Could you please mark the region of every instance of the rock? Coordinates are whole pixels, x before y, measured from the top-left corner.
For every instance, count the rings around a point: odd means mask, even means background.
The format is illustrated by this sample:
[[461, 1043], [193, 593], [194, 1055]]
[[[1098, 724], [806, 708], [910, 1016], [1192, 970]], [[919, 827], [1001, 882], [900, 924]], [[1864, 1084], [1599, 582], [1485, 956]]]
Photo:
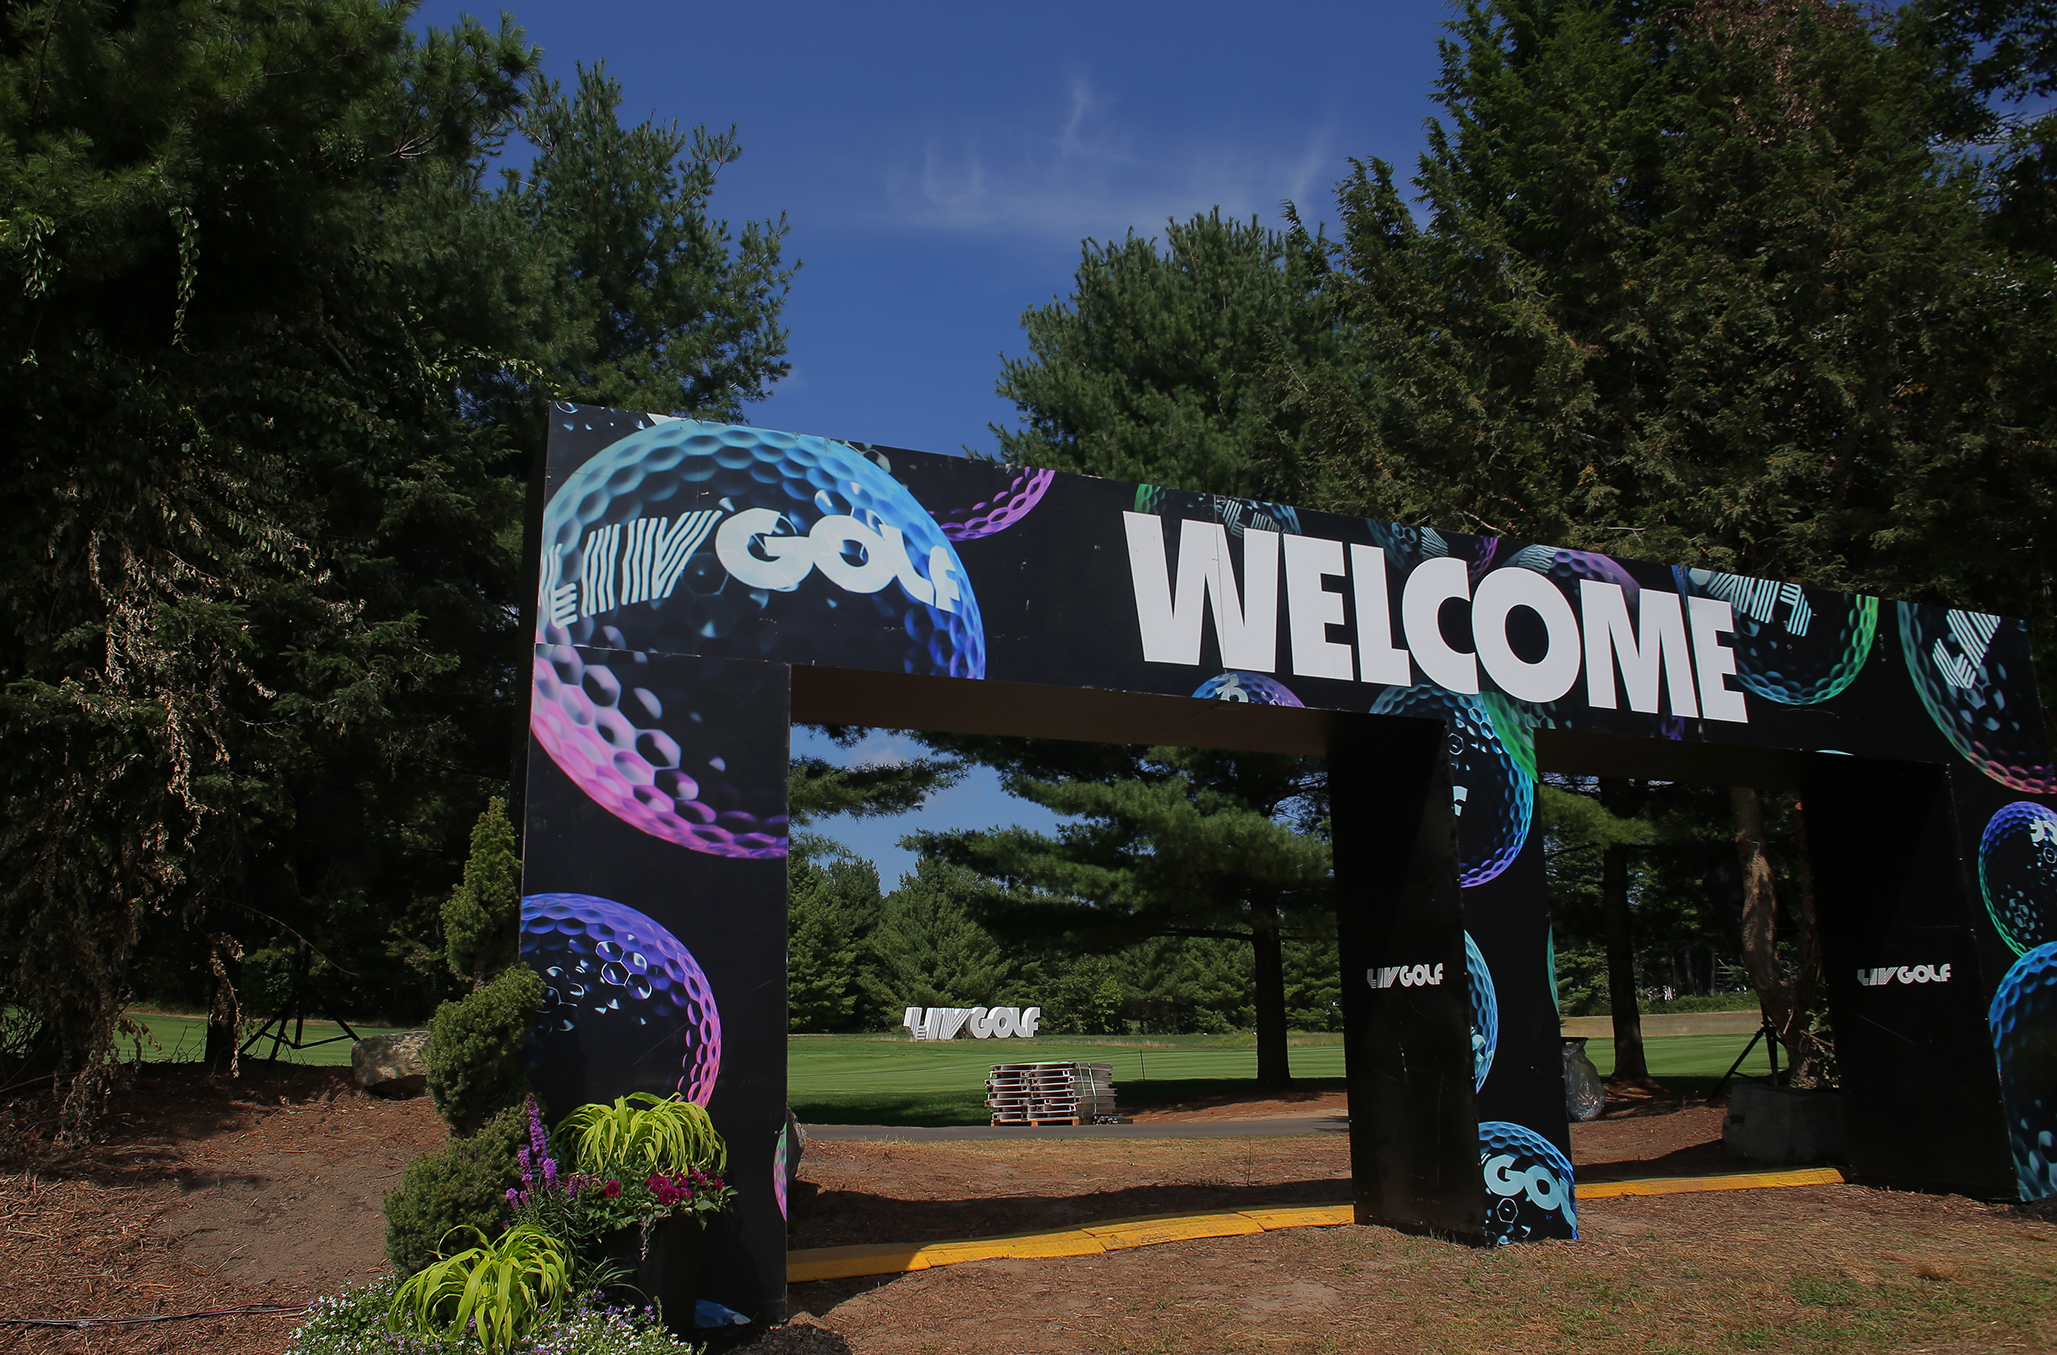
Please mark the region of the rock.
[[354, 1080], [367, 1090], [379, 1095], [398, 1098], [422, 1095], [426, 1089], [426, 1072], [424, 1059], [428, 1036], [426, 1030], [413, 1030], [370, 1037], [356, 1041], [352, 1048], [351, 1064]]
[[1723, 1130], [1723, 1146], [1731, 1155], [1766, 1165], [1814, 1165], [1847, 1160], [1847, 1134], [1842, 1099], [1834, 1092], [1791, 1089], [1748, 1081], [1731, 1087]]

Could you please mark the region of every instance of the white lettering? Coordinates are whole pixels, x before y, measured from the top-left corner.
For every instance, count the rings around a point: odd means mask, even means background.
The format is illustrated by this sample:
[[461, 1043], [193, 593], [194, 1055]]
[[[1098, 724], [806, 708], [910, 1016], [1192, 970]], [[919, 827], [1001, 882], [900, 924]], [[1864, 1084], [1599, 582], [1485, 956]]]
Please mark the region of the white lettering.
[[1600, 709], [1617, 709], [1615, 667], [1618, 659], [1631, 710], [1655, 715], [1659, 710], [1660, 674], [1667, 686], [1672, 714], [1688, 718], [1698, 717], [1683, 608], [1678, 594], [1643, 589], [1639, 599], [1639, 627], [1630, 626], [1624, 590], [1618, 584], [1581, 580], [1581, 601], [1585, 638], [1588, 705]]
[[1270, 673], [1276, 669], [1279, 533], [1249, 527], [1244, 533], [1244, 588], [1240, 597], [1231, 564], [1227, 532], [1221, 523], [1182, 520], [1175, 592], [1166, 562], [1160, 521], [1156, 516], [1123, 512], [1135, 599], [1145, 661], [1193, 666], [1199, 664], [1202, 605], [1211, 611], [1224, 668]]
[[781, 515], [770, 508], [755, 508], [728, 517], [716, 534], [716, 556], [728, 573], [747, 586], [782, 592], [793, 592], [814, 568], [811, 541], [805, 537], [773, 535], [785, 523]]
[[1466, 562], [1449, 556], [1427, 560], [1415, 568], [1404, 583], [1402, 598], [1402, 625], [1409, 649], [1427, 678], [1440, 687], [1463, 694], [1478, 694], [1477, 655], [1453, 650], [1444, 639], [1440, 627], [1440, 611], [1446, 600], [1470, 598], [1470, 586]]
[[[1570, 690], [1578, 675], [1581, 645], [1578, 621], [1568, 600], [1545, 575], [1519, 567], [1492, 570], [1481, 582], [1473, 601], [1472, 624], [1478, 659], [1503, 691], [1519, 700], [1540, 703], [1554, 701]], [[1518, 606], [1534, 611], [1544, 623], [1547, 639], [1543, 658], [1531, 663], [1518, 657], [1505, 634], [1510, 614]]]
[[1030, 1038], [1036, 1035], [1042, 1012], [1040, 1007], [1017, 1008], [1013, 1007], [929, 1008], [910, 1006], [905, 1009], [903, 1024], [916, 1040], [953, 1040], [960, 1032], [967, 1031], [975, 1038]]
[[1444, 964], [1438, 963], [1433, 965], [1425, 964], [1375, 967], [1366, 971], [1366, 979], [1369, 986], [1375, 989], [1389, 989], [1397, 984], [1402, 987], [1423, 986], [1440, 986], [1444, 980]]
[[1324, 589], [1323, 578], [1344, 576], [1344, 551], [1340, 542], [1287, 534], [1282, 540], [1293, 672], [1299, 676], [1352, 680], [1354, 664], [1349, 646], [1327, 639], [1327, 627], [1344, 623], [1343, 595]]
[[1727, 686], [1726, 678], [1735, 673], [1735, 656], [1731, 649], [1719, 643], [1718, 636], [1734, 632], [1733, 612], [1727, 601], [1696, 596], [1688, 600], [1689, 622], [1702, 711], [1710, 719], [1741, 723], [1749, 722], [1744, 694]]
[[[894, 578], [895, 564], [888, 556], [883, 537], [852, 517], [838, 514], [824, 516], [815, 523], [809, 534], [815, 566], [832, 582], [846, 591], [862, 594], [875, 593]], [[860, 564], [848, 558], [847, 549], [854, 544], [866, 557]]]
[[1358, 652], [1358, 679], [1363, 682], [1407, 687], [1413, 683], [1412, 662], [1408, 651], [1393, 646], [1385, 554], [1382, 549], [1354, 543], [1349, 547]]

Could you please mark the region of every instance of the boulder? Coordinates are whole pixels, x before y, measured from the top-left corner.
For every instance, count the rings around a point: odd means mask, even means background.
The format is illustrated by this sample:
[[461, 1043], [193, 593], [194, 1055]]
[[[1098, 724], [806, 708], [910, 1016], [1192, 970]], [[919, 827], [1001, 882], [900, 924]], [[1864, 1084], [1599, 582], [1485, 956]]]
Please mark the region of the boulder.
[[1765, 1165], [1815, 1165], [1847, 1161], [1847, 1133], [1841, 1096], [1831, 1091], [1797, 1090], [1758, 1082], [1744, 1082], [1730, 1088], [1727, 1114], [1723, 1122], [1723, 1145], [1730, 1155]]
[[427, 1030], [413, 1030], [370, 1037], [356, 1041], [352, 1048], [351, 1066], [354, 1079], [368, 1091], [387, 1097], [413, 1097], [426, 1091], [425, 1053], [428, 1037]]

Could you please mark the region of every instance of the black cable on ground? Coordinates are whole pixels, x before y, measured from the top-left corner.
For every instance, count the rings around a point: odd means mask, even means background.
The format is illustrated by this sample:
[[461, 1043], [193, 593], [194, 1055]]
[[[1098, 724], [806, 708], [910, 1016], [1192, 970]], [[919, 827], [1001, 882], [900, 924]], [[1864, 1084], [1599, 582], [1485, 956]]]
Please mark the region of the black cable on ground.
[[38, 1318], [0, 1318], [0, 1326], [43, 1327], [82, 1329], [106, 1326], [139, 1325], [216, 1317], [249, 1315], [256, 1316], [300, 1315], [306, 1312], [312, 1303], [293, 1304], [251, 1304], [181, 1313], [130, 1317]]

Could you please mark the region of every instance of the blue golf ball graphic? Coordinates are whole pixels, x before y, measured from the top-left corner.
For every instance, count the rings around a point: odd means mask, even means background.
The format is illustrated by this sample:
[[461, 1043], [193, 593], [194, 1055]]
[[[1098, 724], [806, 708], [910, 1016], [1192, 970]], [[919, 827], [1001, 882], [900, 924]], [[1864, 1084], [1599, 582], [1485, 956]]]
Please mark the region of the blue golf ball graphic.
[[1371, 713], [1446, 720], [1453, 777], [1453, 805], [1457, 818], [1461, 886], [1480, 885], [1498, 876], [1516, 859], [1527, 839], [1533, 812], [1534, 784], [1497, 732], [1489, 710], [1480, 697], [1457, 694], [1433, 687], [1387, 688], [1371, 706]]
[[1365, 524], [1369, 532], [1372, 544], [1382, 550], [1386, 557], [1389, 576], [1403, 575], [1427, 559], [1450, 555], [1449, 541], [1438, 530], [1366, 519]]
[[578, 467], [553, 494], [545, 510], [538, 640], [592, 645], [611, 626], [624, 648], [752, 659], [771, 654], [799, 663], [826, 656], [854, 666], [929, 675], [984, 677], [986, 648], [978, 604], [954, 545], [914, 496], [880, 466], [844, 442], [735, 426], [672, 419], [632, 433]]
[[2033, 1201], [2057, 1194], [2057, 942], [2037, 947], [2019, 958], [2003, 978], [1991, 1001], [1988, 1017], [2000, 1077], [2002, 1098], [2021, 1200]]
[[1496, 1245], [1546, 1237], [1577, 1238], [1574, 1173], [1571, 1162], [1557, 1146], [1529, 1127], [1503, 1121], [1486, 1121], [1479, 1124], [1480, 1158], [1486, 1194], [1486, 1233], [1489, 1244]]
[[1210, 505], [1215, 519], [1225, 525], [1231, 538], [1241, 538], [1248, 527], [1282, 533], [1299, 534], [1300, 526], [1297, 509], [1290, 506], [1257, 500], [1210, 496]]
[[1489, 967], [1469, 932], [1464, 935], [1471, 1014], [1470, 1030], [1474, 1065], [1475, 1091], [1484, 1088], [1497, 1048], [1498, 1022], [1497, 996]]
[[1736, 626], [1730, 645], [1735, 655], [1736, 677], [1750, 693], [1787, 705], [1817, 704], [1837, 696], [1854, 681], [1870, 654], [1878, 627], [1879, 603], [1876, 597], [1807, 588], [1795, 583], [1763, 580], [1713, 571], [1673, 567], [1683, 593], [1729, 601]]
[[1982, 835], [1978, 860], [1979, 885], [1989, 915], [1999, 935], [2018, 956], [2057, 938], [2057, 814], [2040, 804], [2023, 801], [2005, 806], [1992, 817]]
[[2038, 707], [2026, 623], [1986, 614], [1903, 603], [1896, 604], [1903, 654], [1918, 695], [1935, 724], [1956, 751], [1991, 779], [2028, 794], [2057, 794], [2057, 774]]
[[522, 902], [520, 956], [544, 978], [545, 998], [530, 1039], [531, 1066], [542, 1077], [557, 1072], [583, 1078], [582, 1090], [538, 1086], [555, 1113], [567, 1112], [566, 1095], [608, 1100], [631, 1091], [678, 1092], [704, 1107], [712, 1094], [722, 1061], [721, 1019], [707, 976], [689, 950], [669, 931], [639, 911], [612, 900], [582, 893], [527, 895]]
[[1208, 679], [1191, 694], [1197, 698], [1266, 705], [1299, 707], [1303, 705], [1300, 699], [1281, 683], [1267, 675], [1236, 670], [1230, 670]]

